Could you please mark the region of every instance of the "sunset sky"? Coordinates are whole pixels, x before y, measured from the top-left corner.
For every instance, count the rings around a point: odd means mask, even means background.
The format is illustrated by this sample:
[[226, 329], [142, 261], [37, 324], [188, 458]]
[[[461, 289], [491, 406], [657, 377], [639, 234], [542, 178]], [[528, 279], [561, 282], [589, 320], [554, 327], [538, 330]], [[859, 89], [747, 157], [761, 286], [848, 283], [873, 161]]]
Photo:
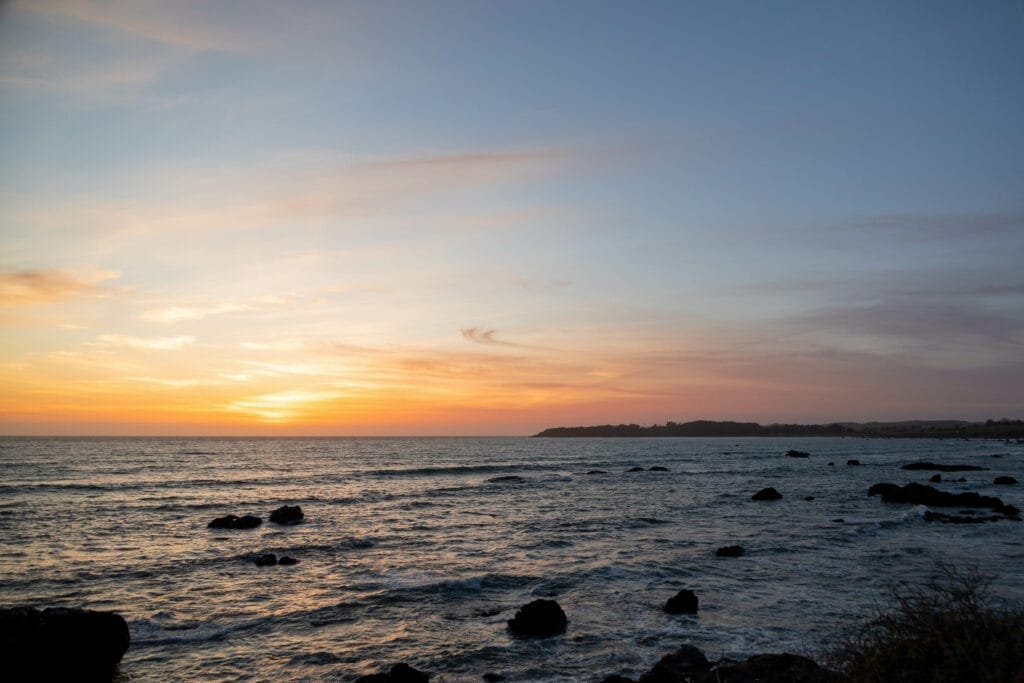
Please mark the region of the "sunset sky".
[[571, 1], [243, 2], [12, 0], [0, 9], [0, 434], [529, 434], [556, 425], [732, 419], [763, 422], [1024, 417], [1024, 5], [1018, 0], [928, 2], [575, 2]]

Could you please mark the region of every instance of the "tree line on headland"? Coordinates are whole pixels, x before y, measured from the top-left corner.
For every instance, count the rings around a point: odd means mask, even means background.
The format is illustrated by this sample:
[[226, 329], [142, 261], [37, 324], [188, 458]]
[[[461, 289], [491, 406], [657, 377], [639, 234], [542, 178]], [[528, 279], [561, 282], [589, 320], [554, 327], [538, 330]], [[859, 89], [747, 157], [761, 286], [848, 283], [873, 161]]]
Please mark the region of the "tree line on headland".
[[751, 422], [697, 420], [683, 423], [669, 421], [663, 425], [642, 426], [638, 424], [603, 425], [549, 428], [533, 436], [538, 437], [675, 437], [684, 436], [701, 437], [724, 436], [847, 436], [909, 438], [977, 438], [1018, 439], [1024, 438], [1024, 420], [990, 419], [984, 422], [974, 422], [955, 420], [933, 421], [874, 422], [865, 423], [837, 422], [826, 424], [775, 424], [763, 425]]

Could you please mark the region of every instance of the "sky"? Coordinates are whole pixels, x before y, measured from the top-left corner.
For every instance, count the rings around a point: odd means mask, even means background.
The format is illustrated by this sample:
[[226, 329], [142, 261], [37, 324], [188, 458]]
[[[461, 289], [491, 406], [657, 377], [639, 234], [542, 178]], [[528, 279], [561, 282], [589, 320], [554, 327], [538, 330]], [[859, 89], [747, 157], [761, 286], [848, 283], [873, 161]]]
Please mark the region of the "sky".
[[1024, 418], [1024, 0], [736, 2], [464, 1], [356, 2], [7, 0], [0, 13], [0, 434], [526, 435], [551, 426], [703, 419], [785, 422]]

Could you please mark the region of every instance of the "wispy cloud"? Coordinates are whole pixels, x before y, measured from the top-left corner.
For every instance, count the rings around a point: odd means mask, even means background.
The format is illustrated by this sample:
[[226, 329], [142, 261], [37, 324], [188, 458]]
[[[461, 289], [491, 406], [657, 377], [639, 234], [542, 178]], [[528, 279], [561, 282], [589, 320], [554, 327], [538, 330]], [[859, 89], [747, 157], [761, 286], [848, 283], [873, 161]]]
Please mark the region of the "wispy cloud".
[[175, 306], [144, 311], [139, 317], [152, 322], [173, 323], [188, 320], [196, 320], [221, 314], [248, 311], [253, 308], [248, 304], [218, 304], [210, 306]]
[[117, 271], [101, 270], [83, 274], [59, 270], [24, 270], [14, 272], [0, 273], [0, 305], [22, 305], [46, 303], [77, 295], [100, 293], [100, 283], [120, 277]]
[[152, 338], [144, 338], [118, 334], [107, 334], [98, 337], [98, 343], [102, 345], [127, 348], [161, 350], [178, 350], [190, 345], [196, 341], [195, 337], [191, 336], [158, 337]]

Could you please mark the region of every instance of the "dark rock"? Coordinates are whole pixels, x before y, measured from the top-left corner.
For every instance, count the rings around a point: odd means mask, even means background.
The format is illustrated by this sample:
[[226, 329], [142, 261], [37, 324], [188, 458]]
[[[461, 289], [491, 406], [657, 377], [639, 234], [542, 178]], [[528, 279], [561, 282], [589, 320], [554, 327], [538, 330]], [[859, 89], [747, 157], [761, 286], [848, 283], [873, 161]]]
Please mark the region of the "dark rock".
[[645, 471], [643, 467], [635, 466], [625, 471], [628, 473], [637, 472], [641, 472]]
[[298, 559], [287, 556], [283, 556], [278, 560], [278, 564], [284, 566], [290, 566], [295, 565], [299, 563]]
[[694, 674], [709, 669], [710, 663], [702, 652], [696, 647], [689, 645], [684, 645], [675, 652], [664, 656], [651, 670], [640, 677], [639, 683], [673, 683], [685, 681], [689, 681]]
[[751, 500], [760, 501], [769, 501], [781, 499], [784, 496], [772, 487], [767, 487], [756, 492], [751, 498]]
[[789, 450], [785, 453], [788, 457], [799, 458], [807, 458], [811, 455], [809, 453], [797, 450]]
[[388, 673], [380, 673], [363, 676], [357, 679], [355, 683], [428, 683], [431, 675], [415, 669], [414, 668], [404, 663], [394, 664]]
[[956, 483], [964, 483], [968, 480], [965, 479], [967, 478], [961, 477], [953, 481]]
[[115, 674], [117, 666], [130, 644], [130, 633], [125, 619], [116, 613], [69, 608], [50, 608], [42, 610], [25, 608], [0, 608], [0, 648], [6, 680], [40, 680], [91, 681], [111, 680]]
[[673, 614], [692, 614], [698, 612], [698, 599], [695, 593], [691, 590], [687, 589], [683, 589], [667, 601], [663, 609], [666, 613]]
[[214, 519], [207, 526], [207, 528], [222, 529], [251, 529], [260, 526], [262, 522], [262, 518], [252, 515], [245, 515], [241, 517], [231, 514]]
[[257, 566], [271, 566], [276, 565], [278, 561], [276, 555], [272, 553], [261, 553], [253, 556], [252, 561]]
[[600, 683], [637, 683], [635, 680], [618, 674], [611, 674], [602, 679]]
[[744, 555], [745, 551], [743, 547], [738, 545], [719, 547], [716, 551], [716, 556], [721, 557], [740, 557]]
[[941, 475], [937, 473], [931, 477], [930, 476], [929, 482], [934, 483], [941, 483], [942, 479]]
[[655, 466], [648, 468], [648, 471], [655, 472], [670, 472], [669, 468], [668, 468], [661, 466]]
[[815, 496], [807, 496], [802, 500], [810, 502], [811, 501], [815, 500]]
[[602, 470], [592, 470], [585, 473], [589, 475], [607, 474], [607, 472]]
[[828, 464], [826, 465], [831, 467], [835, 465], [835, 463], [831, 461], [827, 463]]
[[994, 458], [1001, 458], [1004, 456], [1001, 454], [992, 454], [991, 457]]
[[945, 472], [976, 471], [989, 469], [983, 467], [971, 465], [944, 465], [927, 462], [919, 462], [905, 465], [900, 468], [903, 470], [925, 470]]
[[713, 669], [698, 675], [691, 679], [696, 683], [708, 683], [720, 681], [731, 683], [844, 683], [849, 680], [841, 674], [822, 668], [812, 660], [802, 656], [785, 653], [755, 655], [743, 662], [721, 663]]
[[982, 496], [973, 492], [957, 493], [957, 494], [940, 491], [930, 486], [914, 483], [907, 484], [902, 487], [892, 484], [874, 484], [869, 490], [869, 495], [880, 494], [883, 503], [906, 503], [939, 507], [954, 507], [989, 508], [1000, 514], [1007, 515], [1017, 515], [1020, 511], [1016, 507], [1003, 503], [999, 498], [988, 496]]
[[565, 632], [567, 627], [567, 617], [558, 603], [554, 600], [538, 599], [525, 605], [518, 610], [513, 619], [508, 620], [507, 629], [514, 634], [522, 637], [535, 638], [549, 637]]
[[300, 506], [291, 506], [285, 505], [273, 511], [270, 515], [270, 522], [282, 525], [292, 525], [300, 523], [303, 520], [304, 516]]
[[506, 678], [504, 675], [491, 672], [483, 674], [482, 679], [490, 683], [494, 683], [505, 680]]
[[490, 483], [517, 483], [524, 482], [525, 478], [521, 476], [515, 475], [505, 475], [487, 479], [486, 481]]
[[996, 485], [1011, 485], [1019, 483], [1014, 477], [1008, 476], [999, 476], [994, 479], [993, 484]]
[[861, 465], [859, 459], [848, 459], [846, 464], [849, 466], [857, 466]]

